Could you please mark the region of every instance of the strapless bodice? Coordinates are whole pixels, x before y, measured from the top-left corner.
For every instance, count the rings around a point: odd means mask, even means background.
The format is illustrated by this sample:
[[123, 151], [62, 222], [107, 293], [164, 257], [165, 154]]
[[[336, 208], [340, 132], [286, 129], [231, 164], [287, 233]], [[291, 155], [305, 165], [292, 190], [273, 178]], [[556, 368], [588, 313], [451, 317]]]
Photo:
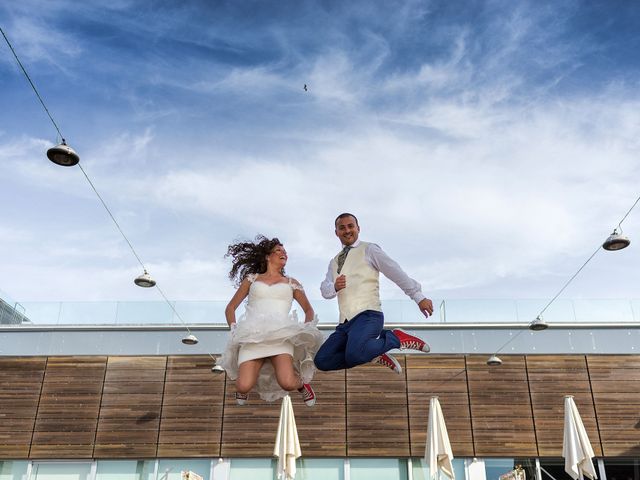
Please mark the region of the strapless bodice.
[[293, 297], [293, 291], [292, 286], [288, 283], [278, 283], [270, 285], [261, 281], [256, 280], [251, 284], [248, 297], [247, 310], [267, 314], [288, 315], [291, 309]]

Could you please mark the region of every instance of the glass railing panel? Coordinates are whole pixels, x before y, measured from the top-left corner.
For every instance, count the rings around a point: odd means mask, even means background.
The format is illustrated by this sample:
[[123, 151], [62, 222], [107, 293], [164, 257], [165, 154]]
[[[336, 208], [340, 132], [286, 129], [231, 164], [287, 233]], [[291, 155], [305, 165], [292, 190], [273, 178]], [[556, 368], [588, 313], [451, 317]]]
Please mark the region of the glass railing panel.
[[[224, 312], [228, 302], [224, 301], [176, 301], [174, 307], [180, 316], [186, 323], [191, 325], [200, 324], [226, 324], [225, 314]], [[180, 320], [175, 318], [176, 323]], [[238, 313], [242, 308], [240, 306]]]
[[551, 305], [547, 306], [551, 299], [516, 299], [517, 321], [523, 323], [529, 323], [535, 319], [545, 307], [547, 307], [542, 316], [545, 322], [550, 323], [571, 323], [576, 322], [574, 307], [572, 301], [567, 299], [556, 299]]
[[[404, 307], [407, 302], [403, 300], [387, 300], [382, 303], [382, 309], [384, 313], [385, 323], [402, 323], [409, 322], [409, 313]], [[417, 310], [416, 308], [416, 313], [420, 313]], [[413, 321], [417, 321], [414, 318]]]
[[634, 322], [632, 306], [630, 300], [620, 299], [581, 299], [573, 301], [577, 321], [582, 322]]
[[62, 302], [60, 310], [60, 315], [59, 324], [86, 325], [104, 325], [113, 324], [116, 317], [118, 302]]
[[29, 320], [31, 325], [55, 325], [59, 324], [62, 305], [62, 302], [26, 302], [22, 304], [24, 307], [24, 314]]
[[[382, 301], [382, 309], [384, 313], [386, 323], [425, 323], [427, 319], [418, 308], [416, 303], [412, 300], [396, 299]], [[442, 304], [442, 299], [431, 299], [434, 306], [434, 314], [427, 320], [432, 323], [438, 323], [442, 321], [440, 307]]]
[[[188, 325], [222, 325], [226, 323], [224, 311], [228, 301], [182, 301], [172, 302], [173, 308], [165, 302], [160, 301], [144, 302], [26, 302], [20, 305], [20, 312], [16, 313], [10, 307], [3, 315], [15, 316], [18, 321], [2, 321], [6, 324], [49, 325], [181, 325], [180, 318]], [[550, 300], [542, 299], [495, 300], [489, 299], [458, 299], [446, 300], [434, 299], [434, 314], [428, 319], [423, 316], [413, 301], [394, 299], [382, 301], [386, 324], [402, 323], [430, 325], [445, 323], [451, 325], [459, 324], [518, 323], [525, 325], [534, 320]], [[558, 299], [545, 310], [543, 318], [548, 324], [579, 323], [621, 323], [640, 322], [640, 300], [586, 300]], [[311, 303], [322, 325], [336, 325], [339, 319], [337, 300], [312, 299]], [[294, 301], [293, 309], [297, 310], [300, 322], [305, 317], [301, 309]], [[244, 313], [245, 304], [241, 304], [236, 313], [237, 319]], [[173, 309], [179, 313], [179, 319]]]
[[444, 313], [443, 318], [446, 323], [476, 323], [517, 322], [518, 318], [516, 304], [515, 300], [468, 299], [444, 300]]
[[117, 314], [115, 318], [115, 323], [122, 325], [151, 324], [180, 324], [179, 320], [177, 319], [171, 307], [165, 302], [118, 302]]
[[[339, 318], [339, 311], [336, 299], [331, 300], [321, 299], [310, 300], [310, 301], [315, 313], [319, 319], [319, 323], [324, 324], [337, 325]], [[304, 315], [298, 305], [294, 303], [294, 307], [293, 308], [298, 310], [299, 319], [302, 319]]]
[[632, 314], [635, 322], [640, 322], [640, 299], [633, 299], [629, 302], [631, 303]]

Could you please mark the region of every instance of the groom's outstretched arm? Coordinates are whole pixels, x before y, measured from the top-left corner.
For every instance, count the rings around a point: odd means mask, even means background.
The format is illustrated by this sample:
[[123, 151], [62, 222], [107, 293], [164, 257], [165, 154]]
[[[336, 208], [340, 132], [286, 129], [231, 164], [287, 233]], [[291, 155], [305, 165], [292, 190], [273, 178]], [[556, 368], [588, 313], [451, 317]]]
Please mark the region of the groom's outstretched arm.
[[375, 268], [402, 289], [404, 293], [417, 303], [418, 307], [427, 318], [433, 313], [433, 308], [431, 300], [427, 298], [422, 292], [420, 283], [410, 277], [405, 273], [397, 262], [389, 257], [377, 244], [369, 244], [366, 253], [366, 257], [371, 266]]

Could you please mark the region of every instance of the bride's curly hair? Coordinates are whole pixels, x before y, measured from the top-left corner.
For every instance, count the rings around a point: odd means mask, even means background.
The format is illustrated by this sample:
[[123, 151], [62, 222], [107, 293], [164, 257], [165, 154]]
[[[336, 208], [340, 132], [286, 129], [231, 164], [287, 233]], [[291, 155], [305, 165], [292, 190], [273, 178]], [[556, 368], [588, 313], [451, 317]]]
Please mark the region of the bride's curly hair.
[[[278, 238], [270, 239], [260, 234], [255, 237], [254, 242], [239, 242], [229, 245], [225, 257], [232, 257], [232, 267], [229, 273], [229, 278], [238, 286], [247, 275], [265, 273], [267, 269], [267, 262], [266, 258], [273, 250], [276, 246], [283, 246]], [[284, 275], [284, 268], [281, 273]]]

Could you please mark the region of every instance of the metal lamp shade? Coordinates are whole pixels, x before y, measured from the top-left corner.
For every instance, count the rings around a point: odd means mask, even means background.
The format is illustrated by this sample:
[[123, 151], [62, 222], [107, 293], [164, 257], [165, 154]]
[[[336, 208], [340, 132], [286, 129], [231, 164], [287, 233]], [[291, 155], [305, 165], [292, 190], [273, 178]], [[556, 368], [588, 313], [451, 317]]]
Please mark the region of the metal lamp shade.
[[182, 339], [182, 343], [186, 345], [194, 345], [198, 343], [198, 340], [196, 336], [192, 334], [189, 334]]
[[137, 277], [134, 281], [135, 284], [140, 287], [147, 288], [153, 287], [156, 285], [156, 281], [148, 274], [146, 270], [145, 270], [143, 274]]
[[502, 365], [503, 362], [502, 361], [497, 355], [492, 355], [486, 362], [488, 366], [498, 366]]
[[612, 251], [620, 250], [625, 248], [629, 246], [630, 242], [629, 238], [621, 234], [618, 234], [616, 230], [606, 239], [602, 246], [605, 250]]
[[70, 147], [63, 141], [62, 143], [51, 148], [47, 150], [47, 157], [54, 163], [61, 166], [74, 166], [79, 163], [79, 155]]
[[550, 326], [539, 316], [529, 324], [529, 329], [533, 331], [541, 331], [546, 329]]

